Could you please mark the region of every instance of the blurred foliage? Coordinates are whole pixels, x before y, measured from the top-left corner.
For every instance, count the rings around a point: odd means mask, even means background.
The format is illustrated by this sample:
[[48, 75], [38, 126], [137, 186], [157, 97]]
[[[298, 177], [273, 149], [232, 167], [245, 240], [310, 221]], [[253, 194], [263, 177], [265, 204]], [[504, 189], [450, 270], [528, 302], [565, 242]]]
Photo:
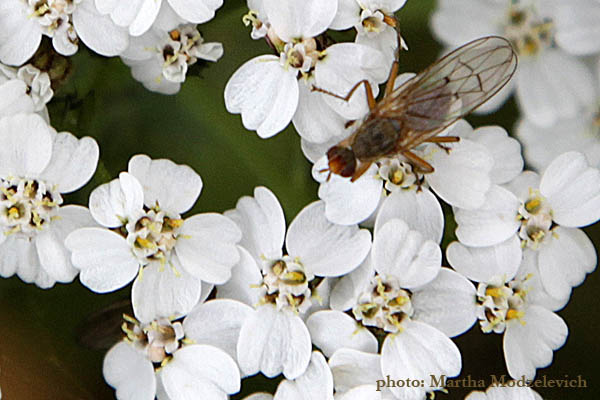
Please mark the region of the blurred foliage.
[[[145, 153], [154, 158], [168, 158], [191, 166], [203, 177], [204, 189], [192, 213], [214, 211], [220, 212], [234, 207], [239, 197], [252, 194], [253, 187], [266, 185], [279, 197], [289, 223], [303, 206], [316, 199], [317, 186], [310, 177], [310, 165], [301, 154], [299, 137], [291, 128], [265, 141], [243, 128], [240, 116], [228, 114], [224, 107], [223, 92], [227, 80], [242, 63], [269, 50], [264, 42], [251, 40], [240, 18], [247, 10], [244, 2], [230, 0], [219, 10], [215, 19], [200, 28], [206, 40], [224, 42], [225, 56], [216, 64], [194, 69], [178, 95], [167, 96], [151, 93], [131, 78], [129, 70], [118, 58], [107, 59], [82, 49], [72, 59], [72, 76], [57, 94], [50, 108], [52, 122], [56, 129], [94, 137], [101, 146], [101, 163], [92, 181], [82, 190], [67, 197], [66, 201], [85, 204], [92, 188], [117, 176], [118, 172], [126, 169], [129, 158], [136, 153]], [[129, 296], [129, 287], [113, 294], [97, 295], [84, 288], [77, 280], [71, 285], [58, 285], [51, 290], [41, 290], [14, 277], [0, 281], [0, 386], [6, 400], [39, 399], [114, 399], [114, 391], [104, 383], [101, 372], [104, 351], [87, 349], [78, 344], [78, 330], [91, 314], [113, 303]], [[552, 366], [538, 371], [538, 377], [545, 375], [550, 379], [581, 375], [588, 381], [589, 389], [539, 389], [545, 399], [597, 399], [600, 395], [597, 388], [596, 361], [599, 355], [596, 335], [600, 328], [596, 291], [600, 286], [599, 274], [591, 274], [581, 288], [575, 289], [569, 305], [560, 314], [569, 324], [570, 334], [565, 347], [556, 352]], [[434, 0], [409, 0], [399, 14], [403, 34], [410, 48], [401, 58], [401, 71], [419, 71], [435, 60], [441, 49], [429, 33], [428, 22]], [[489, 374], [506, 374], [502, 353], [501, 335], [485, 335], [475, 328], [455, 340], [463, 353], [463, 377], [469, 374], [475, 379], [489, 380]], [[516, 105], [511, 101], [495, 115], [469, 117], [475, 125], [499, 124], [510, 130], [517, 117]], [[259, 390], [274, 391], [277, 382], [255, 377], [243, 382], [243, 395]], [[469, 390], [454, 389], [448, 394], [437, 394], [437, 399], [462, 399]], [[453, 236], [455, 224], [449, 217], [444, 244], [448, 243]], [[587, 230], [598, 248], [600, 241], [600, 229], [596, 226]], [[348, 38], [349, 34], [337, 33], [333, 36]]]

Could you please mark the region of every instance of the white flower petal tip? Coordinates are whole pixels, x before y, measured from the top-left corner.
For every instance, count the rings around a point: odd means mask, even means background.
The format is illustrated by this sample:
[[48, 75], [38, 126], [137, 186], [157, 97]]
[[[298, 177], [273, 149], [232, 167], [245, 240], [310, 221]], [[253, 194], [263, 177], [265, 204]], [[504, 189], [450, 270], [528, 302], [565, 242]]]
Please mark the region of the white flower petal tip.
[[282, 130], [288, 125], [297, 109], [299, 98], [299, 89], [295, 71], [282, 68], [277, 57], [273, 56], [260, 56], [248, 61], [235, 72], [226, 85], [224, 95], [226, 108], [231, 113], [241, 113], [244, 127], [250, 130], [256, 130], [258, 135], [262, 138], [267, 138], [273, 136]]
[[144, 192], [144, 204], [149, 207], [154, 207], [157, 205], [162, 209], [172, 213], [182, 214], [192, 208], [201, 192], [203, 184], [199, 175], [191, 168], [186, 165], [179, 165], [167, 159], [152, 160], [147, 155], [136, 155], [130, 159], [128, 167], [128, 172], [136, 178], [142, 185]]
[[396, 277], [399, 281], [400, 286], [404, 288], [412, 288], [424, 285], [434, 279], [440, 270], [442, 257], [440, 247], [433, 241], [425, 239], [421, 233], [410, 229], [406, 223], [399, 219], [391, 219], [377, 230], [373, 246], [372, 254], [376, 271], [384, 276], [389, 275]]

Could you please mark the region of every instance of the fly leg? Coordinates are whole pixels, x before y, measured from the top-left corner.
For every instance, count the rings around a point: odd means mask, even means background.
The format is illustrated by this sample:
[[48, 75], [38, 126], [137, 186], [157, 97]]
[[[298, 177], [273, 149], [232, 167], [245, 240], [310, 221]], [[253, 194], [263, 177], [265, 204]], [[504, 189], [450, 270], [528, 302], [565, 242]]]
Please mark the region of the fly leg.
[[388, 21], [384, 21], [389, 25], [396, 29], [397, 35], [397, 47], [396, 47], [394, 60], [386, 85], [384, 94], [384, 98], [390, 95], [394, 90], [395, 81], [399, 71], [399, 63], [400, 53], [403, 47], [403, 41], [400, 33], [400, 29], [396, 19], [392, 17]]
[[311, 89], [313, 91], [317, 91], [348, 102], [351, 97], [354, 93], [360, 86], [360, 85], [364, 84], [368, 103], [370, 111], [376, 106], [376, 101], [373, 94], [372, 88], [368, 80], [364, 79], [355, 84], [351, 89], [346, 96], [342, 96], [331, 92], [313, 85]]
[[430, 173], [434, 172], [434, 167], [420, 157], [410, 151], [402, 151], [401, 154], [408, 159], [408, 160], [415, 168], [416, 172], [425, 173]]
[[452, 149], [448, 147], [441, 144], [442, 143], [455, 143], [460, 141], [460, 137], [450, 136], [443, 136], [441, 137], [434, 137], [427, 140], [424, 142], [434, 143], [439, 147], [444, 150], [445, 150], [448, 155]]

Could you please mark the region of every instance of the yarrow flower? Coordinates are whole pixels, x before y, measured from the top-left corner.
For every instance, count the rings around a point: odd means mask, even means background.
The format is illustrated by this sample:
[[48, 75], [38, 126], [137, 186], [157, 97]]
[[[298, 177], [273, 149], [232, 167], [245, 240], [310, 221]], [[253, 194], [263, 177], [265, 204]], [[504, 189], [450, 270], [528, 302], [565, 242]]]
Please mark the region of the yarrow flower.
[[0, 149], [0, 231], [0, 256], [3, 261], [0, 265], [0, 275], [8, 277], [16, 273], [24, 282], [33, 282], [41, 288], [51, 288], [56, 282], [67, 283], [73, 280], [78, 271], [71, 263], [69, 252], [63, 243], [66, 236], [76, 229], [95, 225], [86, 207], [74, 205], [63, 205], [63, 195], [79, 189], [92, 177], [98, 161], [99, 149], [94, 139], [87, 137], [78, 139], [68, 132], [58, 133], [37, 114], [18, 114], [0, 119], [0, 135], [3, 145]]
[[141, 82], [150, 90], [165, 94], [174, 94], [179, 91], [181, 83], [185, 81], [187, 71], [190, 66], [201, 60], [216, 62], [223, 54], [223, 46], [219, 43], [206, 43], [195, 25], [186, 24], [178, 26], [168, 31], [157, 28], [153, 28], [140, 37], [131, 39], [129, 47], [121, 55], [122, 60], [132, 68], [132, 74], [135, 79]]
[[231, 268], [240, 260], [235, 244], [242, 238], [239, 228], [228, 218], [216, 213], [197, 214], [184, 220], [181, 215], [192, 207], [201, 191], [202, 180], [190, 167], [178, 165], [169, 160], [152, 160], [144, 155], [133, 156], [129, 163], [128, 172], [122, 172], [117, 179], [96, 188], [90, 196], [90, 212], [100, 227], [79, 229], [67, 237], [65, 244], [72, 252], [72, 263], [81, 270], [80, 277], [81, 282], [95, 292], [104, 293], [119, 289], [134, 279], [132, 301], [136, 318], [145, 323], [158, 316], [186, 315], [201, 297], [201, 280], [213, 284], [222, 284], [231, 277]]
[[[244, 197], [238, 201], [236, 209], [225, 213], [241, 227], [243, 234], [240, 244], [241, 261], [233, 270], [234, 277], [224, 285], [217, 287], [217, 297], [235, 299], [255, 307], [255, 311], [242, 324], [237, 349], [238, 361], [243, 374], [250, 375], [260, 372], [270, 378], [282, 372], [287, 379], [294, 379], [304, 373], [310, 360], [311, 340], [303, 319], [316, 309], [327, 305], [328, 295], [328, 280], [324, 278], [341, 276], [355, 269], [366, 257], [371, 245], [370, 233], [355, 226], [337, 226], [328, 222], [324, 215], [324, 206], [322, 202], [315, 202], [305, 207], [291, 223], [286, 233], [283, 211], [276, 197], [266, 187], [255, 188], [254, 198]], [[285, 241], [287, 255], [281, 251]]]
[[51, 81], [48, 73], [40, 70], [31, 64], [25, 65], [17, 69], [0, 64], [0, 84], [10, 80], [18, 79], [24, 82], [26, 86], [26, 92], [33, 102], [34, 107], [33, 111], [38, 112], [43, 116], [47, 115], [46, 105], [52, 98], [54, 93], [51, 87]]
[[78, 49], [79, 38], [90, 48], [101, 55], [110, 56], [116, 56], [127, 47], [128, 41], [127, 31], [114, 24], [109, 18], [101, 15], [96, 8], [93, 0], [4, 0], [0, 8], [0, 62], [17, 66], [22, 64], [33, 55], [39, 46], [43, 35], [52, 38], [53, 46], [57, 52], [63, 55], [73, 55]]
[[193, 329], [188, 332], [187, 325], [192, 316], [180, 321], [175, 321], [164, 318], [155, 319], [148, 323], [141, 323], [130, 317], [125, 316], [126, 322], [122, 325], [127, 338], [112, 347], [106, 355], [104, 361], [103, 372], [106, 382], [116, 389], [116, 399], [121, 400], [152, 400], [156, 397], [163, 399], [201, 398], [211, 400], [219, 400], [240, 390], [240, 373], [234, 360], [224, 351], [216, 347], [194, 339]]
[[[340, 119], [340, 115], [353, 118], [366, 112], [365, 92], [355, 95], [349, 103], [320, 93], [310, 92], [313, 85], [344, 96], [355, 83], [366, 78], [375, 86], [384, 81], [389, 68], [380, 52], [367, 46], [350, 43], [341, 43], [328, 46], [320, 36], [330, 25], [336, 15], [337, 1], [311, 1], [295, 2], [293, 6], [281, 1], [267, 0], [260, 4], [260, 14], [251, 13], [254, 29], [266, 29], [265, 37], [277, 55], [258, 56], [242, 65], [229, 80], [225, 89], [225, 102], [228, 112], [242, 114], [242, 122], [247, 129], [256, 130], [258, 135], [263, 138], [271, 137], [282, 130], [292, 121], [301, 136], [316, 142], [326, 141], [333, 133], [326, 128]], [[325, 129], [314, 129], [321, 124]]]
[[[318, 311], [311, 315], [307, 322], [314, 343], [329, 357], [337, 393], [342, 393], [360, 385], [371, 384], [384, 376], [399, 376], [429, 382], [429, 375], [457, 376], [462, 368], [459, 350], [449, 338], [465, 332], [475, 321], [475, 287], [459, 274], [441, 266], [441, 251], [438, 245], [418, 232], [411, 230], [405, 222], [397, 218], [380, 222], [380, 228], [375, 230], [375, 237], [370, 258], [358, 269], [343, 278], [333, 287], [330, 299], [331, 310]], [[432, 392], [441, 388], [427, 385], [423, 387], [385, 388], [386, 393], [400, 399], [424, 398], [426, 392]], [[378, 341], [384, 342], [378, 355]], [[351, 309], [353, 318], [344, 312]]]
[[596, 266], [596, 255], [594, 247], [583, 231], [577, 228], [596, 222], [600, 217], [600, 171], [590, 167], [582, 153], [568, 152], [556, 158], [547, 168], [541, 177], [532, 172], [525, 172], [503, 187], [496, 185], [488, 192], [484, 205], [478, 210], [454, 210], [457, 224], [456, 234], [461, 244], [465, 246], [463, 253], [481, 254], [495, 251], [489, 246], [507, 246], [509, 252], [515, 254], [523, 248], [525, 252], [533, 252], [544, 289], [557, 300], [566, 300], [570, 295], [571, 287], [579, 285]]

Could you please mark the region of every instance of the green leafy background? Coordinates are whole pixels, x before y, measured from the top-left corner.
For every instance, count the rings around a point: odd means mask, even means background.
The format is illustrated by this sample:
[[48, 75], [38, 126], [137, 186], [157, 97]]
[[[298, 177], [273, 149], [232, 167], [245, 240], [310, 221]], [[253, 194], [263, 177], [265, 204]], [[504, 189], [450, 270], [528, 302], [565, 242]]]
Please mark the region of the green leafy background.
[[[202, 176], [204, 187], [198, 202], [190, 213], [213, 211], [221, 212], [234, 207], [239, 197], [252, 194], [253, 187], [266, 185], [279, 197], [289, 223], [303, 206], [316, 199], [317, 186], [310, 177], [310, 165], [301, 154], [299, 137], [291, 127], [270, 139], [264, 141], [242, 127], [240, 116], [227, 113], [224, 106], [223, 91], [228, 78], [243, 62], [270, 50], [264, 42], [250, 40], [248, 29], [241, 22], [241, 17], [247, 10], [244, 2], [228, 0], [214, 20], [200, 28], [206, 40], [223, 42], [226, 54], [216, 65], [212, 64], [189, 77], [178, 96], [164, 96], [149, 92], [131, 78], [129, 70], [119, 59], [105, 59], [82, 49], [72, 60], [74, 72], [67, 84], [58, 92], [50, 109], [53, 126], [60, 130], [68, 130], [79, 136], [93, 136], [100, 144], [102, 165], [90, 183], [82, 190], [67, 197], [67, 201], [85, 204], [92, 188], [117, 176], [133, 154], [144, 153], [154, 158], [168, 158], [191, 166]], [[115, 319], [99, 317], [94, 324], [87, 321], [91, 314], [129, 296], [129, 287], [114, 293], [103, 295], [94, 294], [77, 281], [45, 291], [14, 278], [0, 280], [0, 385], [5, 399], [114, 399], [114, 391], [104, 383], [101, 372], [104, 350], [90, 350], [80, 345], [81, 330], [92, 331], [99, 341], [109, 342], [113, 339], [108, 333], [119, 329]], [[595, 399], [599, 397], [597, 372], [599, 316], [597, 302], [600, 279], [597, 274], [591, 274], [582, 287], [575, 289], [568, 307], [559, 313], [568, 323], [570, 331], [566, 345], [556, 353], [551, 368], [538, 370], [538, 378], [558, 379], [580, 375], [587, 380], [588, 388], [568, 389], [538, 389], [545, 399]], [[440, 48], [429, 33], [428, 20], [434, 5], [432, 0], [410, 0], [399, 14], [403, 34], [411, 50], [402, 54], [401, 71], [420, 71], [437, 58]], [[470, 332], [455, 339], [463, 354], [463, 375], [490, 382], [489, 374], [505, 375], [501, 335], [484, 335], [476, 326]], [[519, 114], [512, 100], [493, 116], [467, 118], [475, 125], [500, 124], [510, 130]], [[257, 376], [244, 381], [242, 393], [235, 398], [260, 390], [273, 391], [277, 382]], [[463, 399], [468, 389], [451, 389], [448, 394], [437, 394], [440, 399]], [[585, 230], [599, 247], [600, 229], [594, 226]], [[454, 224], [449, 217], [444, 244], [453, 239]], [[349, 33], [338, 35], [345, 40], [352, 40]]]

